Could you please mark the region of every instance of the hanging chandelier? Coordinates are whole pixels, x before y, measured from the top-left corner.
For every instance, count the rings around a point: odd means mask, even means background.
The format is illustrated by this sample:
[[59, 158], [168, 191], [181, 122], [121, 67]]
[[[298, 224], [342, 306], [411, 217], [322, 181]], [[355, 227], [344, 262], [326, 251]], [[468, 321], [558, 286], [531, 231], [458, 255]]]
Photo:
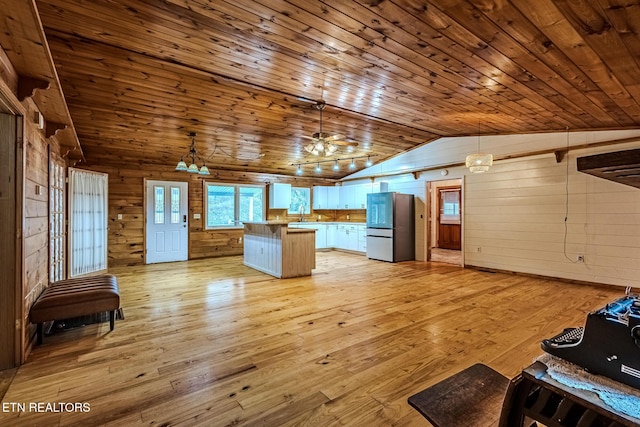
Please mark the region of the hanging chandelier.
[[[210, 175], [208, 168], [203, 160], [203, 164], [202, 167], [198, 167], [195, 160], [202, 160], [200, 156], [198, 155], [195, 144], [195, 136], [198, 135], [194, 132], [190, 132], [189, 135], [191, 138], [191, 143], [189, 153], [182, 156], [180, 160], [177, 165], [175, 170], [180, 171], [186, 171], [192, 173], [196, 173], [202, 175]], [[190, 157], [190, 163], [188, 167], [185, 161], [185, 156], [188, 160]]]
[[488, 154], [480, 153], [480, 133], [479, 129], [481, 124], [478, 124], [478, 137], [477, 141], [478, 153], [470, 154], [466, 156], [465, 164], [471, 173], [482, 173], [487, 172], [493, 163], [493, 154]]
[[493, 155], [489, 154], [475, 153], [476, 154], [471, 154], [466, 157], [466, 161], [465, 163], [470, 172], [475, 173], [483, 173], [488, 171], [490, 167], [493, 163]]

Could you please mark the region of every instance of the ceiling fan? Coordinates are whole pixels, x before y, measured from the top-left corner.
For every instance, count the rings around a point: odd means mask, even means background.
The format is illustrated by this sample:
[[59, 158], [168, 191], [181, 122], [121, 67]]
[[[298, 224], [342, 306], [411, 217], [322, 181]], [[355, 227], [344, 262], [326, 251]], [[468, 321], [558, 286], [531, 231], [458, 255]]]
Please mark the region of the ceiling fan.
[[337, 134], [331, 135], [323, 132], [322, 123], [322, 114], [326, 104], [324, 100], [317, 101], [315, 106], [320, 112], [320, 127], [319, 132], [314, 133], [310, 136], [302, 136], [303, 138], [313, 140], [303, 148], [310, 153], [317, 156], [321, 155], [328, 156], [332, 155], [338, 150], [339, 146], [346, 146], [352, 148], [359, 144], [355, 142], [347, 141], [345, 135]]

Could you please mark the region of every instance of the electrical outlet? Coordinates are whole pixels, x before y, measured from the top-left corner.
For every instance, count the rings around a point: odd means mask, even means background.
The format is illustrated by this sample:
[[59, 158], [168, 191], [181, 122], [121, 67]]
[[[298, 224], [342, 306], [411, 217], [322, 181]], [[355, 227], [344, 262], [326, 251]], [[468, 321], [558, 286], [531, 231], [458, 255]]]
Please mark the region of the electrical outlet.
[[578, 255], [577, 258], [577, 262], [585, 262], [585, 259], [583, 255]]

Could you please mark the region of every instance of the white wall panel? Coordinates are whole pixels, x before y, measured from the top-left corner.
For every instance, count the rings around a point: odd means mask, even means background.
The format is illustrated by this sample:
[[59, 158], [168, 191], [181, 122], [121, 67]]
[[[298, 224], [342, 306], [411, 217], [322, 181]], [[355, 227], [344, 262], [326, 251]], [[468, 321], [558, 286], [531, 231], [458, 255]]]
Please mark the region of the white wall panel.
[[[470, 174], [464, 167], [449, 167], [447, 179], [463, 178], [463, 247], [465, 264], [474, 266], [614, 285], [640, 287], [640, 190], [578, 172], [576, 166], [576, 157], [640, 147], [640, 142], [628, 143], [570, 151], [560, 164], [553, 154], [540, 155], [497, 161], [487, 174]], [[557, 149], [638, 136], [639, 130], [624, 131], [582, 132], [484, 137], [480, 141], [482, 150], [498, 156], [514, 155], [541, 150]], [[466, 155], [477, 150], [477, 137], [441, 139], [354, 174], [348, 178], [365, 177], [378, 174], [399, 173], [408, 168], [426, 168], [463, 162]], [[389, 182], [389, 190], [414, 194], [424, 207], [426, 199], [426, 182], [443, 180], [439, 169], [419, 172], [417, 180], [411, 173], [377, 177], [376, 181]], [[422, 222], [416, 229], [416, 254], [423, 254], [426, 223]], [[585, 257], [585, 263], [574, 262], [578, 254]]]
[[[624, 286], [640, 286], [640, 190], [578, 172], [576, 168], [576, 157], [604, 152], [621, 150], [628, 147], [604, 147], [572, 152], [559, 165], [553, 157], [524, 158], [496, 164], [488, 174], [467, 176], [465, 198], [465, 263], [469, 265]], [[584, 256], [585, 262], [575, 262], [578, 255]]]

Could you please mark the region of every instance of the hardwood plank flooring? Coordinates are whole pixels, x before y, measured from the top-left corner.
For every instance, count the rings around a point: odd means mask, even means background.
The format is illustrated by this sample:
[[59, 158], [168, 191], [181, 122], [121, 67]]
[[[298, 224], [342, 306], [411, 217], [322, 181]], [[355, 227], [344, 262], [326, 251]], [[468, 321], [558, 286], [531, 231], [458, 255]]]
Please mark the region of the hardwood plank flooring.
[[[483, 362], [511, 378], [541, 353], [539, 342], [567, 327], [584, 325], [586, 313], [623, 294], [624, 288], [578, 285], [553, 280], [479, 271], [442, 263], [405, 262], [393, 264], [369, 260], [360, 255], [337, 252], [317, 252], [317, 267], [310, 277], [279, 280], [244, 266], [240, 256], [110, 269], [119, 279], [125, 319], [117, 321], [115, 331], [109, 332], [108, 324], [92, 325], [45, 337], [45, 344], [35, 348], [6, 391], [3, 403], [25, 403], [27, 411], [1, 411], [1, 426], [45, 425], [76, 426], [108, 425], [213, 426], [429, 426], [428, 422], [407, 404], [407, 397], [474, 363]], [[89, 412], [29, 412], [30, 402], [88, 402]]]

